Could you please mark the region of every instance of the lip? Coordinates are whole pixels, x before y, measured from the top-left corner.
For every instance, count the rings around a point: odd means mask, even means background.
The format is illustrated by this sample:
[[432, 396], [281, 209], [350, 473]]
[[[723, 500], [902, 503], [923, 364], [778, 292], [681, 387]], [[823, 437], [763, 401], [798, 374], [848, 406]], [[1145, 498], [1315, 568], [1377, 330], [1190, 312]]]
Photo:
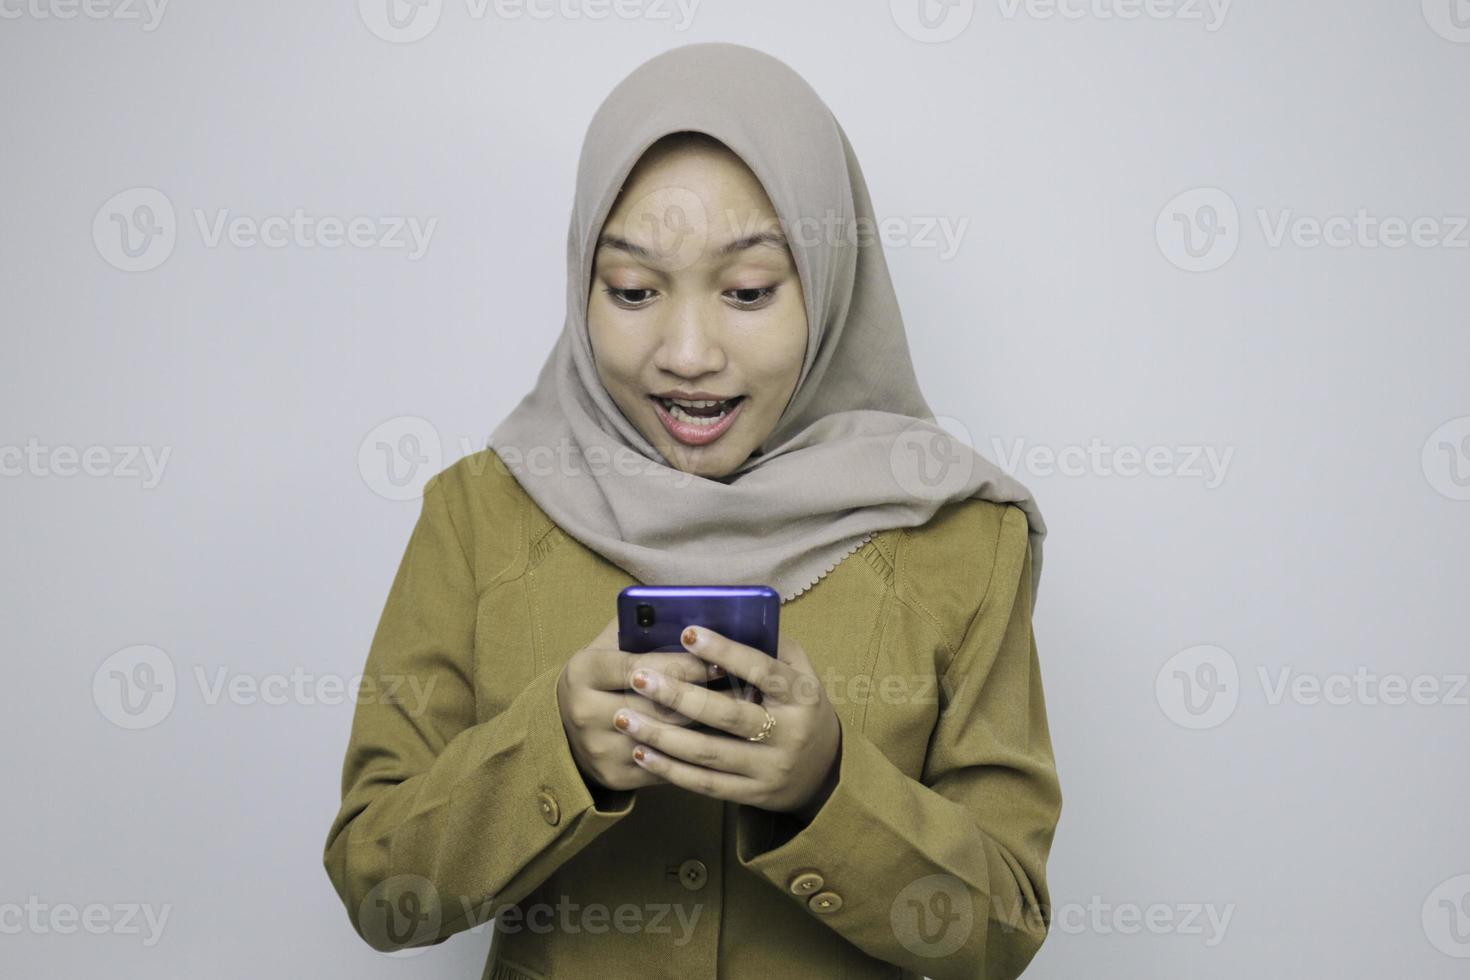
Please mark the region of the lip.
[[700, 390], [693, 392], [688, 392], [681, 390], [669, 390], [652, 394], [659, 398], [689, 401], [709, 400], [716, 401], [724, 401], [738, 396], [734, 395], [726, 395]]
[[733, 424], [748, 401], [748, 397], [742, 397], [735, 407], [725, 415], [724, 419], [715, 425], [706, 427], [685, 423], [673, 417], [658, 400], [659, 396], [649, 396], [655, 411], [667, 431], [680, 443], [691, 446], [702, 446], [713, 442], [724, 434]]

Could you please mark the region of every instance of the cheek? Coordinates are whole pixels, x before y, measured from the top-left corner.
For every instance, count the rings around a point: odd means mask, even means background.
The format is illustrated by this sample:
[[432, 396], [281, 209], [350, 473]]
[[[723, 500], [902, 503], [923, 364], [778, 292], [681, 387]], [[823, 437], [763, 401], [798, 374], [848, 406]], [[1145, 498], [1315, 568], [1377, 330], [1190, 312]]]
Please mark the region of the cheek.
[[619, 325], [615, 316], [609, 316], [596, 310], [594, 300], [594, 308], [589, 311], [588, 324], [589, 338], [596, 365], [605, 382], [616, 381], [626, 382], [640, 377], [644, 357], [639, 336]]

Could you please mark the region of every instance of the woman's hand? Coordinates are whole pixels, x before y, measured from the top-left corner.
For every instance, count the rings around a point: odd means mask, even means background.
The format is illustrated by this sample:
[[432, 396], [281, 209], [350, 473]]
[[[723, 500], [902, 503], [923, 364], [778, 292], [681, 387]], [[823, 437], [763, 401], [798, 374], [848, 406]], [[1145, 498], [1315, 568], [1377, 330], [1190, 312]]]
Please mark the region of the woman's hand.
[[[756, 701], [688, 682], [640, 658], [631, 675], [635, 692], [644, 696], [636, 706], [619, 711], [614, 722], [638, 743], [632, 754], [635, 764], [671, 783], [703, 795], [778, 812], [790, 812], [809, 822], [830, 794], [836, 782], [841, 735], [840, 721], [799, 642], [781, 633], [777, 658], [702, 627], [690, 626], [680, 639], [701, 659], [756, 687]], [[661, 716], [667, 709], [721, 732], [698, 732]], [[764, 742], [747, 741], [761, 730], [768, 711], [775, 725]]]
[[[615, 615], [598, 636], [571, 657], [558, 677], [557, 696], [562, 722], [574, 760], [586, 781], [613, 790], [634, 789], [663, 782], [657, 775], [638, 766], [632, 758], [632, 740], [612, 725], [613, 716], [624, 706], [645, 699], [634, 698], [629, 678], [636, 667], [652, 668], [698, 688], [711, 674], [706, 663], [692, 654], [683, 652], [627, 653], [618, 648], [618, 621]], [[649, 705], [661, 723], [686, 726], [690, 721], [675, 711]]]

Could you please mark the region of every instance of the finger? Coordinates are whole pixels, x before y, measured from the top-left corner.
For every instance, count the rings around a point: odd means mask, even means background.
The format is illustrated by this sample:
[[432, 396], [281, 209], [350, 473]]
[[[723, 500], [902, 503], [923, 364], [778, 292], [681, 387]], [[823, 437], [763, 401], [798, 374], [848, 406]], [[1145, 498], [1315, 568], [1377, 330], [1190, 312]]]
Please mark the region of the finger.
[[629, 709], [641, 712], [667, 724], [687, 727], [694, 725], [694, 721], [674, 710], [657, 703], [632, 690], [616, 692], [594, 692], [591, 696], [597, 699], [594, 708], [597, 723], [611, 726], [616, 715], [621, 709]]
[[761, 763], [755, 744], [720, 734], [711, 734], [660, 723], [633, 711], [621, 710], [614, 725], [622, 724], [620, 730], [635, 741], [655, 748], [667, 755], [700, 767], [738, 775], [755, 776]]
[[637, 742], [632, 752], [635, 763], [647, 770], [655, 773], [668, 782], [704, 796], [736, 802], [753, 801], [760, 784], [749, 777], [707, 769], [673, 758]]
[[[727, 733], [743, 735], [758, 730], [764, 721], [764, 709], [722, 691], [713, 691], [701, 685], [693, 684], [663, 675], [655, 671], [640, 669], [633, 674], [634, 689], [649, 700], [669, 708], [690, 719]], [[752, 715], [759, 719], [752, 728]]]
[[733, 678], [740, 678], [760, 689], [765, 695], [765, 701], [785, 701], [799, 673], [789, 665], [753, 647], [734, 641], [704, 626], [688, 626], [680, 636], [691, 653], [706, 661], [720, 666]]
[[692, 682], [703, 682], [709, 679], [709, 666], [693, 654], [683, 651], [659, 651], [635, 654], [613, 648], [599, 648], [597, 656], [592, 658], [586, 685], [595, 690], [618, 692], [629, 689], [631, 685], [630, 676], [640, 665]]

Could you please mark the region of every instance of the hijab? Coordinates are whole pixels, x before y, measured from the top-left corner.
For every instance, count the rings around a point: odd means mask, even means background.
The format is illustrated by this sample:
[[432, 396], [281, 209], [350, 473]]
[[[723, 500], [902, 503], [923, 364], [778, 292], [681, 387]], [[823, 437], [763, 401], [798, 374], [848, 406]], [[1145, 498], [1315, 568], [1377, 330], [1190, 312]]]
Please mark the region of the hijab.
[[[802, 594], [882, 529], [921, 526], [944, 504], [974, 497], [1021, 507], [1028, 521], [1034, 609], [1046, 525], [1028, 489], [937, 423], [919, 388], [881, 244], [871, 235], [876, 222], [863, 174], [845, 132], [818, 94], [787, 64], [758, 50], [734, 43], [694, 43], [669, 50], [637, 66], [601, 103], [588, 127], [581, 151], [567, 245], [567, 305], [564, 326], [532, 389], [497, 427], [487, 441], [524, 489], [559, 528], [646, 585], [769, 584], [786, 602]], [[598, 378], [586, 317], [597, 241], [627, 177], [646, 150], [663, 136], [685, 130], [712, 135], [740, 157], [764, 187], [789, 242], [803, 292], [809, 338], [796, 387], [772, 432], [734, 471], [717, 480], [676, 469], [623, 414]]]

